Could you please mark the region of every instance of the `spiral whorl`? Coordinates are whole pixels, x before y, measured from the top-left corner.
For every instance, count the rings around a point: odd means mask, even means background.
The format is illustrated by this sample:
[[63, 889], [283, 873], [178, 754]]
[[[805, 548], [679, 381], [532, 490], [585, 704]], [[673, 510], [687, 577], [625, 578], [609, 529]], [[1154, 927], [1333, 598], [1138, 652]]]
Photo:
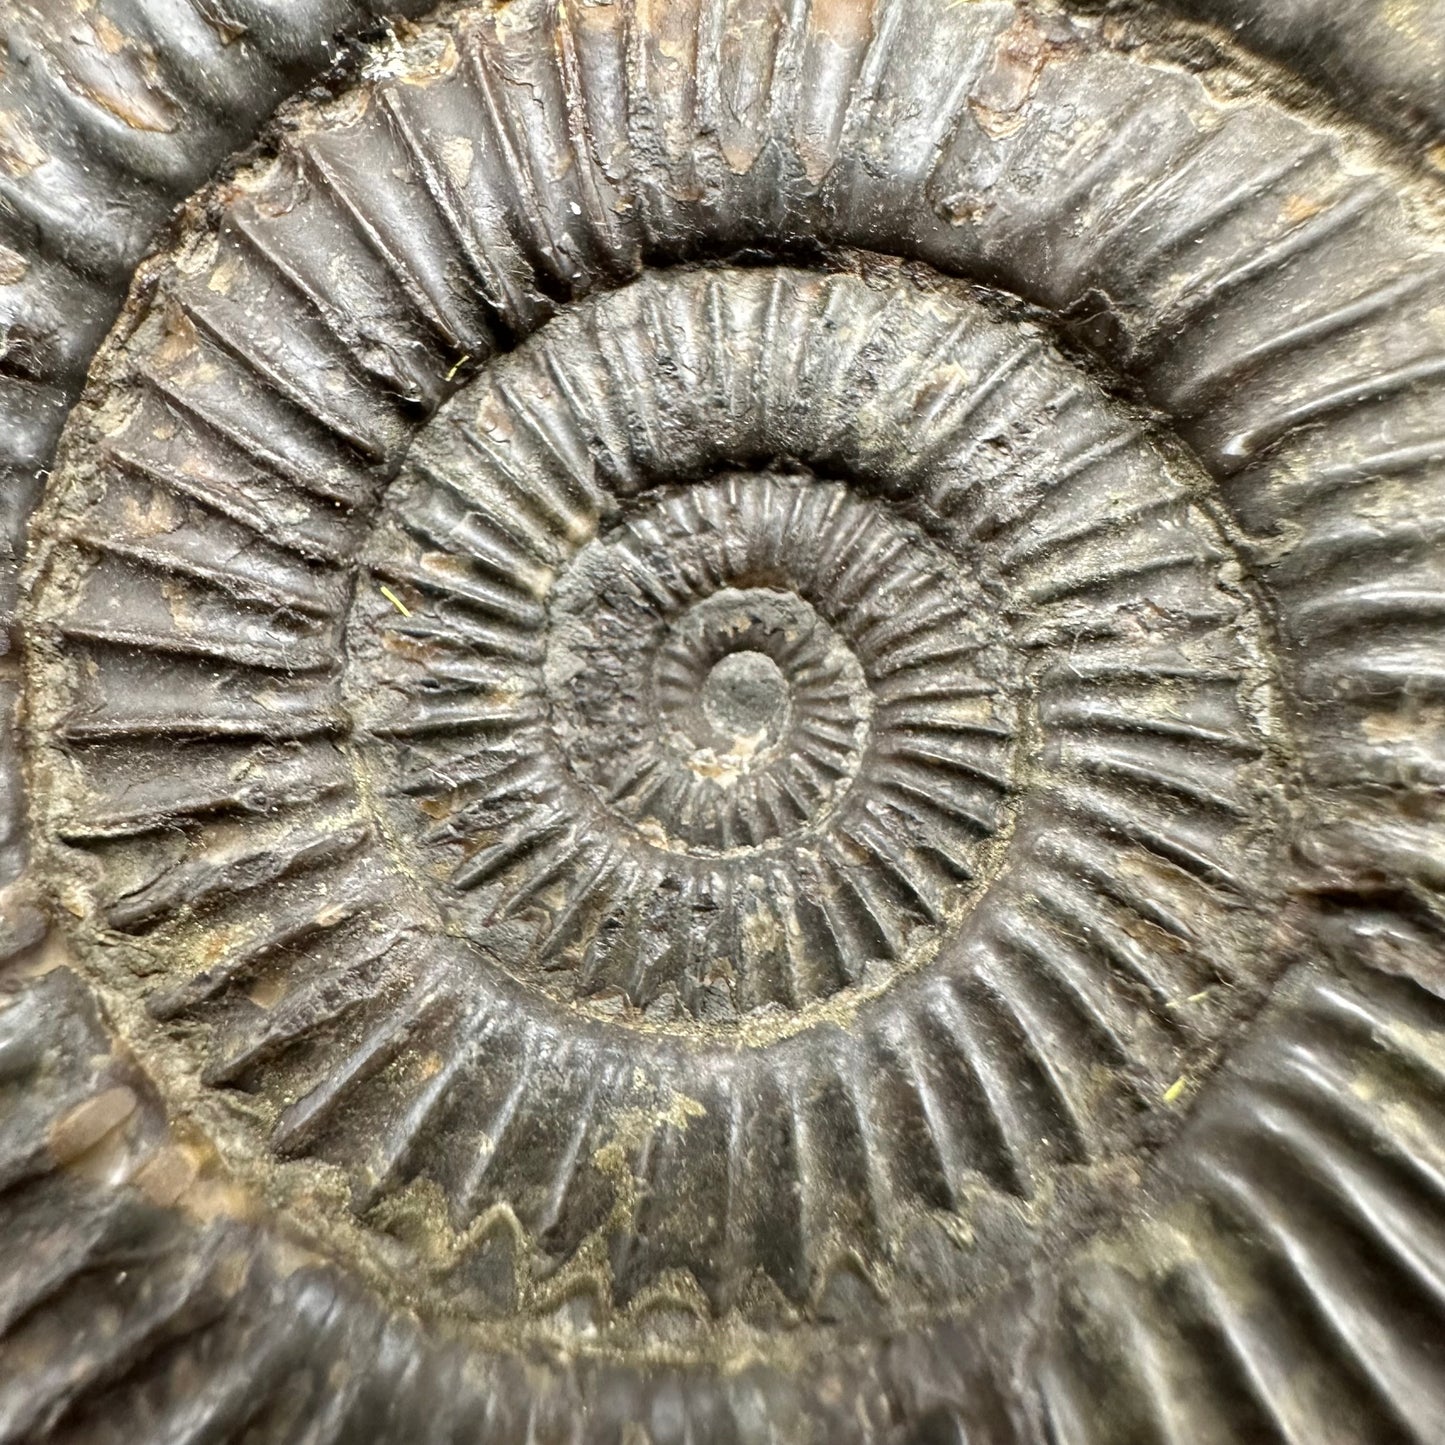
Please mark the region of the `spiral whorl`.
[[[25, 886], [56, 924], [0, 1027], [0, 1066], [25, 1082], [15, 1178], [81, 1201], [109, 1164], [157, 1210], [107, 1379], [135, 1379], [169, 1429], [176, 1381], [150, 1373], [139, 1344], [218, 1319], [238, 1388], [205, 1400], [222, 1436], [252, 1401], [262, 1438], [360, 1439], [374, 1377], [400, 1440], [563, 1438], [598, 1402], [598, 1441], [625, 1419], [660, 1440], [873, 1439], [965, 1425], [980, 1441], [1307, 1438], [1323, 1419], [1370, 1426], [1376, 1390], [1403, 1440], [1445, 1410], [1433, 1348], [1441, 1014], [1437, 985], [1442, 318], [1433, 185], [1263, 91], [1259, 62], [1202, 60], [1196, 30], [1003, 3], [512, 0], [392, 31], [331, 98], [287, 111], [274, 142], [190, 206], [94, 364], [39, 512], [24, 607], [26, 764], [36, 857]], [[111, 1258], [124, 1231], [101, 1211], [76, 1256]], [[268, 1345], [243, 1323], [272, 1309], [293, 1322]], [[445, 1397], [472, 1434], [419, 1417]], [[317, 1405], [288, 1350], [329, 1381]]]

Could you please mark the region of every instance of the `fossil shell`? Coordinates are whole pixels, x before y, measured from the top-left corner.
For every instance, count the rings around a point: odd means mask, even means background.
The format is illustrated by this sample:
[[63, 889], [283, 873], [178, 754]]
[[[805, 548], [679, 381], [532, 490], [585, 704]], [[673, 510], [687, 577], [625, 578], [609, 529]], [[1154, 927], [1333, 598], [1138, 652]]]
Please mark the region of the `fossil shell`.
[[[22, 1244], [0, 1278], [0, 1440], [1354, 1440], [1431, 1439], [1445, 1416], [1441, 935], [1442, 259], [1438, 184], [1218, 38], [1204, 79], [1200, 32], [1171, 22], [921, 0], [590, 4], [511, 0], [395, 30], [187, 210], [92, 365], [37, 511], [20, 609], [26, 818], [0, 1048], [0, 1230]], [[191, 189], [284, 87], [245, 68], [301, 71], [328, 19], [301, 17], [285, 43], [230, 5], [195, 12], [235, 55], [210, 90], [213, 128], [167, 150], [193, 97], [160, 18], [47, 50], [40, 69], [93, 107], [64, 140], [123, 178], [170, 154], [127, 232], [106, 212], [34, 247], [37, 264], [74, 274], [78, 356], [95, 352], [105, 290], [132, 267], [168, 195]], [[39, 223], [48, 166], [27, 111], [0, 156]], [[1379, 110], [1399, 146], [1432, 124], [1426, 103]], [[56, 421], [78, 363], [47, 363]]]

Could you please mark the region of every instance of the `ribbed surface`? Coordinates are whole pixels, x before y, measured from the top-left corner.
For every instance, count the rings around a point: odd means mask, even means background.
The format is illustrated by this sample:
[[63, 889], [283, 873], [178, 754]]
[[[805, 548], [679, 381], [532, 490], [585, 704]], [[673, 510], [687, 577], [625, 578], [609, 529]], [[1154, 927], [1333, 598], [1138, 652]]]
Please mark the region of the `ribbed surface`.
[[1166, 0], [1170, 8], [1190, 18], [1222, 26], [1249, 48], [1279, 61], [1313, 81], [1330, 98], [1360, 112], [1373, 123], [1415, 145], [1436, 146], [1445, 138], [1445, 101], [1442, 97], [1442, 79], [1445, 75], [1445, 14], [1433, 4], [1394, 5], [1388, 0], [1363, 0], [1345, 5], [1332, 0]]
[[[1428, 1439], [1438, 1412], [1438, 1282], [1429, 1260], [1438, 898], [1442, 319], [1439, 252], [1396, 175], [1268, 103], [1223, 101], [1190, 75], [1107, 49], [1095, 29], [990, 3], [576, 5], [520, 2], [424, 29], [225, 193], [164, 266], [76, 424], [44, 518], [28, 701], [47, 831], [79, 955], [161, 1074], [202, 1100], [256, 1179], [347, 1179], [354, 1210], [324, 1205], [337, 1246], [431, 1307], [599, 1333], [626, 1353], [640, 1338], [834, 1345], [836, 1326], [898, 1337], [888, 1365], [825, 1385], [858, 1437], [961, 1420], [979, 1439]], [[361, 1417], [267, 1384], [280, 1356], [224, 1343], [212, 1435], [255, 1402], [261, 1438], [357, 1433]], [[619, 1369], [621, 1397], [684, 1392], [652, 1435], [767, 1438], [774, 1406]], [[354, 1301], [294, 1335], [300, 1351], [370, 1370], [385, 1317]], [[48, 224], [76, 276], [123, 265], [111, 220], [57, 196]], [[85, 72], [142, 136], [169, 135], [171, 97], [106, 37], [137, 82]], [[397, 1347], [395, 1437], [457, 1361], [414, 1336]], [[1316, 964], [1327, 909], [1369, 899], [1383, 920]], [[181, 1265], [155, 1285], [158, 1339], [210, 1288]], [[135, 1390], [177, 1398], [143, 1352], [121, 1350]], [[563, 1379], [534, 1397], [582, 1438]], [[1082, 341], [1113, 371], [1107, 391], [1069, 353]], [[1013, 291], [1032, 311], [947, 276]], [[963, 1323], [911, 1333], [946, 1308]]]
[[[27, 528], [64, 421], [97, 348], [114, 320], [135, 269], [182, 198], [201, 185], [231, 153], [248, 145], [274, 106], [334, 61], [336, 37], [376, 24], [376, 14], [418, 14], [426, 0], [398, 0], [382, 5], [334, 0], [226, 0], [222, 5], [203, 0], [48, 0], [40, 5], [7, 4], [0, 19], [7, 60], [0, 74], [0, 325], [5, 337], [0, 366], [0, 617], [10, 637]], [[11, 762], [9, 700], [0, 709], [5, 745], [0, 761], [0, 878], [9, 883], [25, 860], [23, 780]]]
[[[709, 1371], [660, 1370], [643, 1391], [630, 1367], [601, 1361], [567, 1361], [541, 1344], [531, 1359], [489, 1353], [422, 1328], [403, 1310], [382, 1305], [302, 1248], [250, 1224], [253, 1206], [203, 1145], [167, 1134], [163, 1110], [135, 1066], [115, 1053], [80, 981], [63, 969], [23, 988], [0, 1012], [0, 1218], [7, 1246], [0, 1260], [0, 1441], [79, 1445], [186, 1445], [246, 1439], [361, 1445], [377, 1442], [578, 1445], [641, 1429], [651, 1445], [679, 1445], [700, 1437], [726, 1445], [793, 1445], [800, 1441], [887, 1438], [887, 1405], [881, 1381], [870, 1404], [823, 1407], [786, 1372], [754, 1365], [722, 1381]], [[868, 1361], [854, 1353], [826, 1364], [813, 1383], [856, 1386]], [[534, 1371], [546, 1360], [548, 1387], [538, 1390]]]
[[[1039, 331], [994, 318], [971, 296], [794, 271], [706, 270], [653, 275], [559, 318], [476, 380], [423, 429], [363, 548], [338, 697], [341, 616], [320, 603], [343, 589], [317, 575], [313, 608], [252, 601], [265, 553], [219, 548], [226, 576], [129, 489], [162, 464], [225, 476], [246, 388], [277, 398], [291, 383], [276, 369], [174, 358], [170, 395], [190, 406], [198, 466], [147, 408], [153, 363], [140, 364], [142, 406], [111, 452], [137, 447], [92, 510], [146, 530], [145, 551], [86, 519], [45, 603], [66, 658], [50, 685], [66, 745], [58, 829], [105, 859], [104, 921], [178, 961], [150, 993], [153, 1012], [211, 1025], [208, 1083], [262, 1089], [281, 1104], [275, 1143], [348, 1163], [367, 1207], [422, 1175], [441, 1185], [458, 1231], [504, 1207], [539, 1247], [530, 1292], [605, 1239], [617, 1304], [684, 1270], [719, 1311], [738, 1304], [759, 1276], [808, 1309], [850, 1258], [903, 1299], [952, 1287], [901, 1271], [909, 1236], [986, 1206], [1009, 1234], [1058, 1169], [1103, 1177], [1144, 1138], [1161, 1093], [1251, 1009], [1273, 966], [1256, 955], [1273, 874], [1270, 679], [1226, 544], [1134, 417], [1055, 355]], [[778, 736], [699, 744], [712, 724], [687, 712], [720, 657], [766, 657], [784, 697]], [[341, 424], [300, 408], [272, 412], [265, 444], [292, 469], [311, 444], [318, 477]], [[812, 471], [699, 478], [754, 458], [791, 458]], [[351, 760], [304, 722], [337, 707]], [[811, 1006], [836, 994], [857, 1014], [850, 1039]], [[359, 502], [371, 484], [354, 465], [329, 486]], [[530, 1293], [522, 1281], [472, 1308], [510, 1309]], [[187, 741], [181, 772], [155, 737]], [[924, 973], [871, 1003], [892, 974]], [[581, 1030], [545, 996], [587, 1015]]]

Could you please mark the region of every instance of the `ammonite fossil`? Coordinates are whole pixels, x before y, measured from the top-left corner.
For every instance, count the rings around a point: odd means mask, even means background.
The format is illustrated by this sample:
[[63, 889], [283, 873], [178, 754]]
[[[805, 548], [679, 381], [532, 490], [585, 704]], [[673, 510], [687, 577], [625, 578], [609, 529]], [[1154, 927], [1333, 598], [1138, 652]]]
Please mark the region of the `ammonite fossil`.
[[1445, 1439], [1445, 261], [1445, 7], [1239, 0], [1120, 5], [969, 0], [532, 0], [403, 7], [195, 0], [11, 1], [0, 113], [4, 430], [13, 520], [0, 1038], [0, 1441], [711, 1442], [1429, 1442]]

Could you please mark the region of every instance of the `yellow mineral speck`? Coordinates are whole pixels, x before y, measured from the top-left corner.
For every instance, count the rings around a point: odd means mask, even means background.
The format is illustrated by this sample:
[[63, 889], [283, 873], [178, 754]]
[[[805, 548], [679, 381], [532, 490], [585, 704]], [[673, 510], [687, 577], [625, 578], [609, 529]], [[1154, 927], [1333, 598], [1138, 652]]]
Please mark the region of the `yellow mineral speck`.
[[91, 22], [95, 36], [106, 53], [113, 56], [119, 54], [125, 49], [128, 42], [126, 37], [111, 20], [102, 15], [98, 15]]
[[229, 294], [242, 269], [239, 257], [231, 256], [222, 261], [213, 272], [207, 282], [208, 289], [219, 294]]
[[689, 1096], [676, 1092], [672, 1092], [662, 1117], [679, 1130], [685, 1130], [690, 1119], [706, 1117], [706, 1109], [701, 1102]]
[[23, 176], [35, 170], [48, 159], [47, 153], [39, 144], [19, 116], [13, 112], [0, 112], [0, 170], [13, 177]]
[[286, 991], [285, 983], [281, 979], [273, 978], [265, 978], [254, 981], [245, 991], [247, 998], [261, 1008], [271, 1010], [285, 997]]
[[117, 1086], [106, 1090], [82, 1102], [64, 1115], [51, 1127], [49, 1141], [51, 1153], [60, 1164], [67, 1164], [92, 1148], [108, 1134], [126, 1121], [136, 1109], [138, 1101], [134, 1092], [126, 1086]]
[[198, 1171], [197, 1162], [186, 1149], [167, 1145], [149, 1157], [132, 1178], [131, 1183], [143, 1193], [151, 1202], [163, 1207], [173, 1205], [195, 1181]]
[[29, 262], [24, 256], [4, 246], [0, 246], [0, 285], [13, 285], [22, 280], [28, 272]]
[[1325, 202], [1319, 199], [1296, 194], [1288, 197], [1283, 208], [1284, 218], [1291, 224], [1299, 224], [1319, 214], [1324, 208]]
[[1363, 719], [1360, 725], [1365, 736], [1371, 743], [1407, 743], [1417, 739], [1427, 739], [1431, 733], [1445, 732], [1445, 706], [1407, 706], [1397, 710], [1370, 714]]
[[454, 184], [460, 188], [466, 186], [470, 178], [474, 162], [474, 146], [472, 140], [466, 137], [455, 136], [443, 138], [440, 143], [440, 151], [447, 173]]
[[412, 617], [412, 612], [388, 586], [382, 584], [379, 589], [381, 595], [404, 617]]
[[737, 754], [730, 752], [719, 756], [711, 747], [694, 751], [686, 760], [686, 766], [698, 777], [715, 782], [724, 787], [729, 787], [735, 784], [742, 770], [741, 760]]

